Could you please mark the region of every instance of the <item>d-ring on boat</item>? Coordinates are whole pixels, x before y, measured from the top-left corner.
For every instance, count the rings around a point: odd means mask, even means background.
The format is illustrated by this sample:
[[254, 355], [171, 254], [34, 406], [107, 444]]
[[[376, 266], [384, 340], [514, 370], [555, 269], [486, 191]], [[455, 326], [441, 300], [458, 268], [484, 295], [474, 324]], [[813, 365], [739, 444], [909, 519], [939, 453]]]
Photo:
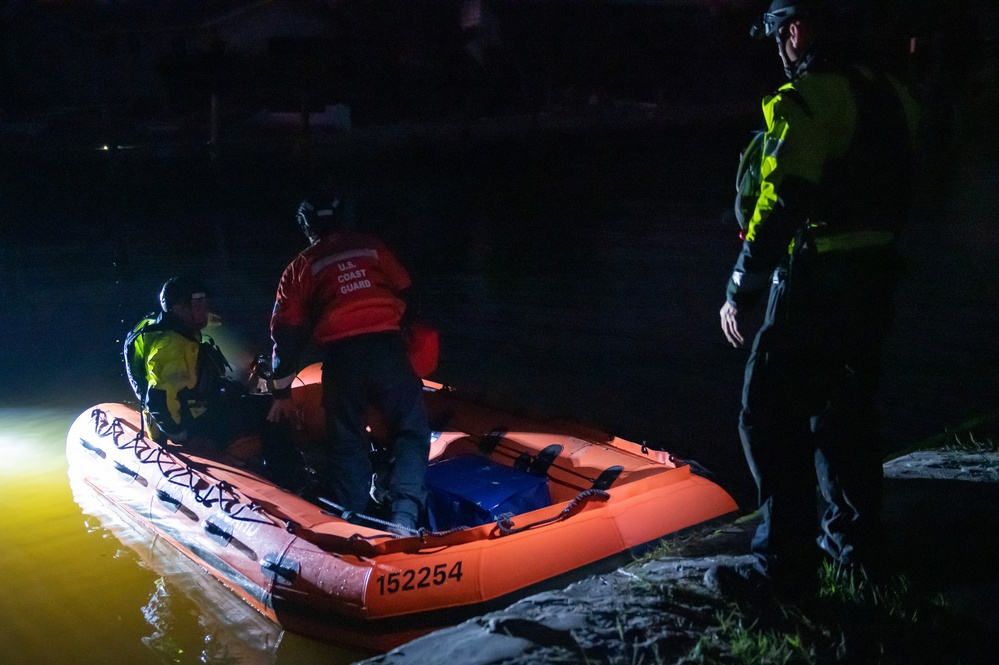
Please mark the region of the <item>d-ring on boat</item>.
[[[581, 427], [534, 421], [484, 407], [440, 384], [424, 380], [425, 396], [435, 432], [427, 478], [431, 528], [409, 536], [397, 536], [376, 522], [361, 527], [342, 518], [321, 501], [312, 502], [271, 483], [233, 453], [214, 458], [185, 453], [171, 442], [161, 446], [142, 435], [140, 413], [124, 404], [101, 403], [79, 415], [67, 435], [69, 471], [126, 518], [173, 545], [266, 616], [293, 633], [380, 653], [428, 632], [502, 606], [518, 598], [626, 563], [635, 553], [669, 535], [736, 511], [736, 503], [724, 490], [666, 453]], [[298, 374], [292, 397], [307, 415], [297, 443], [305, 445], [323, 432], [319, 365], [312, 365]]]

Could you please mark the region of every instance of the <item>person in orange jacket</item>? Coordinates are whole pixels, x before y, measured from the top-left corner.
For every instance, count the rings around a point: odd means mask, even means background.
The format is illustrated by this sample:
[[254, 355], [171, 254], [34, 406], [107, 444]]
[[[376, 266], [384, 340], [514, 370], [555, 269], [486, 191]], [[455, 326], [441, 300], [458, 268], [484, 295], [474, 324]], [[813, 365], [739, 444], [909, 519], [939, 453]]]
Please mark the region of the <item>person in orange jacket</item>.
[[322, 379], [331, 472], [328, 482], [332, 500], [351, 513], [366, 512], [372, 476], [367, 417], [368, 407], [373, 407], [383, 420], [392, 439], [390, 467], [386, 485], [392, 520], [400, 534], [416, 530], [427, 498], [424, 482], [430, 447], [430, 429], [420, 381], [411, 364], [402, 330], [411, 278], [392, 252], [377, 237], [349, 229], [343, 196], [333, 195], [302, 201], [296, 219], [311, 244], [286, 267], [280, 279], [271, 320], [273, 393], [275, 399], [268, 418], [273, 421], [294, 420], [297, 411], [290, 398], [290, 389], [306, 347], [311, 343], [321, 351], [323, 364]]

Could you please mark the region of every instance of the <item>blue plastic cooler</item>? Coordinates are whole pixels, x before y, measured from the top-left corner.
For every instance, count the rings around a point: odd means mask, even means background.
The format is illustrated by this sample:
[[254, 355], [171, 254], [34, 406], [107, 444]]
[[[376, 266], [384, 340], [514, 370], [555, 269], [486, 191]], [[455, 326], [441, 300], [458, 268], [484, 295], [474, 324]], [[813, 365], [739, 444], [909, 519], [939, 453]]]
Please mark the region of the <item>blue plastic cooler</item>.
[[506, 513], [518, 514], [550, 505], [548, 477], [535, 475], [505, 466], [477, 456], [469, 455], [454, 458], [431, 464], [427, 469], [428, 509], [431, 528], [440, 531], [461, 527], [476, 526], [496, 521]]

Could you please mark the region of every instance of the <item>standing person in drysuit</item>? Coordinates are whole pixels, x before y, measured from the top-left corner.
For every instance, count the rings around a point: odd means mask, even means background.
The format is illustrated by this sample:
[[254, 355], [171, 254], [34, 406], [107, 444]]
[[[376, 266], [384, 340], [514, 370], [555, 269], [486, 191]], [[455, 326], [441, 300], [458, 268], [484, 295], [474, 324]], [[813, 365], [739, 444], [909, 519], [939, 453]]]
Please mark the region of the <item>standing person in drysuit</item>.
[[369, 437], [366, 431], [367, 408], [372, 405], [384, 421], [393, 442], [387, 487], [394, 530], [403, 535], [416, 529], [426, 500], [424, 482], [430, 447], [430, 433], [421, 382], [411, 365], [401, 329], [406, 307], [404, 295], [412, 284], [409, 275], [385, 245], [375, 237], [348, 229], [341, 196], [306, 199], [298, 208], [297, 221], [311, 244], [288, 265], [280, 278], [272, 316], [274, 403], [269, 418], [274, 422], [297, 417], [289, 393], [304, 350], [310, 342], [322, 351], [322, 384], [332, 476], [329, 480], [333, 500], [349, 512], [365, 512], [372, 478]]
[[[913, 175], [914, 102], [890, 77], [836, 60], [825, 47], [829, 17], [818, 0], [774, 0], [755, 32], [775, 39], [789, 82], [762, 102], [767, 128], [763, 138], [759, 188], [720, 314], [723, 333], [732, 346], [743, 346], [742, 314], [770, 287], [765, 321], [755, 338], [746, 368], [739, 427], [744, 450], [759, 491], [761, 521], [752, 543], [753, 565], [710, 568], [705, 583], [728, 596], [749, 599], [767, 592], [801, 597], [817, 590], [817, 569], [823, 551], [841, 565], [876, 565], [882, 553], [880, 512], [882, 473], [875, 395], [881, 369], [881, 347], [893, 318], [893, 294], [898, 277], [897, 237], [909, 213]], [[816, 479], [828, 506], [817, 528]]]
[[200, 280], [185, 275], [166, 280], [159, 294], [160, 311], [146, 316], [127, 337], [124, 348], [126, 370], [134, 392], [142, 405], [146, 434], [161, 444], [168, 439], [189, 449], [223, 450], [239, 435], [263, 432], [265, 474], [276, 482], [289, 485], [295, 482], [296, 458], [287, 430], [268, 424], [265, 418], [270, 406], [270, 396], [249, 394], [244, 385], [227, 377], [228, 363], [218, 346], [201, 332], [209, 323], [208, 291]]

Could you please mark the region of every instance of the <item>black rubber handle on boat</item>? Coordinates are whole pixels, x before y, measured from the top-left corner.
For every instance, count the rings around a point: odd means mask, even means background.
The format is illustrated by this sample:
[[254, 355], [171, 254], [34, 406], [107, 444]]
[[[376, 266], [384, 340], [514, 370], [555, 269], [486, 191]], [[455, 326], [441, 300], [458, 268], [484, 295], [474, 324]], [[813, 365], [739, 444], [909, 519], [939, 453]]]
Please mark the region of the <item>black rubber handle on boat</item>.
[[157, 497], [171, 512], [179, 512], [194, 522], [198, 522], [199, 518], [197, 514], [183, 504], [182, 500], [172, 495], [167, 491], [159, 488], [156, 492]]
[[103, 459], [107, 456], [105, 452], [99, 447], [91, 443], [85, 439], [80, 438], [80, 443], [84, 448], [92, 452]]
[[115, 462], [114, 465], [115, 469], [122, 474], [128, 476], [134, 480], [139, 476], [138, 472], [131, 469], [126, 466], [120, 462]]
[[179, 507], [181, 503], [181, 500], [171, 495], [164, 490], [157, 490], [157, 496], [162, 502], [167, 503], [176, 507]]
[[214, 538], [218, 541], [227, 544], [232, 540], [232, 534], [220, 526], [211, 521], [207, 521], [204, 526], [206, 533]]

